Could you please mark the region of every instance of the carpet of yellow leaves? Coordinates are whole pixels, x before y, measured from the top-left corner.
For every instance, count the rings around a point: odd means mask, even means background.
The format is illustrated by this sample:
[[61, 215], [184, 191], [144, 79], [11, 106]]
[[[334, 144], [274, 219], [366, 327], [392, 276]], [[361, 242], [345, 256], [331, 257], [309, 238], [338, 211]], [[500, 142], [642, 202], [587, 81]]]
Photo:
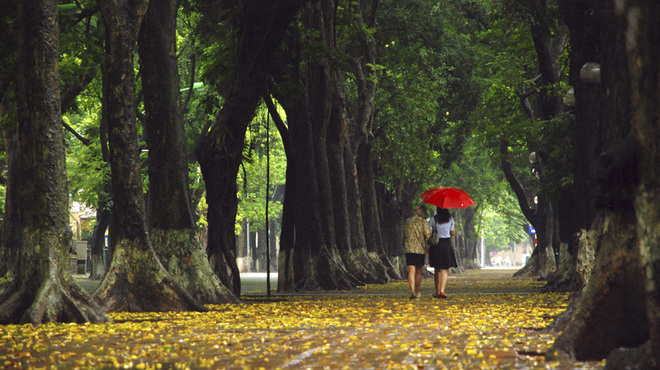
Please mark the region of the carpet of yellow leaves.
[[[270, 298], [255, 296], [243, 297], [242, 304], [210, 306], [211, 312], [115, 313], [108, 315], [116, 322], [101, 324], [60, 324], [0, 326], [0, 368], [126, 368], [149, 369], [225, 368], [240, 369], [308, 368], [411, 369], [421, 368], [480, 369], [506, 368], [529, 369], [558, 368], [567, 364], [546, 362], [543, 356], [559, 333], [542, 330], [568, 305], [569, 294], [543, 293], [535, 292], [543, 283], [529, 279], [511, 278], [512, 270], [504, 271], [472, 271], [450, 277], [447, 292], [451, 296], [446, 301], [432, 298], [432, 279], [423, 280], [423, 298], [409, 301], [406, 282], [362, 287], [354, 291], [307, 295], [276, 295]], [[603, 368], [605, 363], [572, 363], [570, 367]]]

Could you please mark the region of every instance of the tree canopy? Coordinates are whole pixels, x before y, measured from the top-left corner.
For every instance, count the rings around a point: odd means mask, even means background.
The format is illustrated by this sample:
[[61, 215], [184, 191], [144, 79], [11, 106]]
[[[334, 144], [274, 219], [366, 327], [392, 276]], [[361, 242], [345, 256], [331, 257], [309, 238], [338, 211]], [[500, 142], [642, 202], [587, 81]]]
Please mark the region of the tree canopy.
[[[204, 303], [235, 302], [240, 298], [239, 233], [266, 229], [266, 218], [277, 221], [279, 292], [352, 288], [363, 284], [388, 282], [404, 275], [401, 225], [426, 189], [441, 185], [466, 189], [477, 205], [453, 213], [461, 231], [455, 239], [461, 269], [479, 267], [481, 237], [489, 250], [500, 250], [512, 242], [525, 240], [529, 224], [537, 230], [538, 242], [527, 266], [516, 273], [545, 279], [548, 290], [587, 290], [586, 303], [574, 308], [583, 320], [569, 323], [569, 333], [589, 333], [591, 312], [626, 317], [625, 308], [598, 305], [618, 288], [601, 289], [611, 270], [626, 276], [638, 318], [625, 340], [591, 351], [589, 339], [560, 337], [557, 348], [571, 356], [602, 356], [618, 345], [658, 344], [657, 260], [655, 166], [657, 58], [651, 49], [656, 33], [658, 5], [632, 0], [602, 2], [493, 0], [235, 1], [77, 1], [73, 3], [7, 0], [0, 18], [0, 122], [3, 130], [0, 183], [4, 194], [2, 245], [0, 249], [0, 304], [7, 308], [1, 322], [104, 320], [104, 310], [204, 310]], [[69, 198], [96, 210], [96, 224], [90, 235], [95, 276], [104, 280], [91, 299], [72, 285], [64, 264], [68, 234], [64, 209]], [[52, 303], [73, 292], [71, 305], [45, 308], [34, 289], [55, 286]], [[624, 240], [620, 247], [604, 238], [613, 223]], [[109, 262], [101, 259], [106, 228], [109, 235]], [[18, 256], [31, 256], [44, 263], [26, 267]], [[602, 250], [627, 251], [619, 261]], [[38, 276], [33, 284], [22, 284], [27, 275]], [[42, 31], [45, 43], [34, 35]], [[593, 338], [608, 337], [606, 330]]]

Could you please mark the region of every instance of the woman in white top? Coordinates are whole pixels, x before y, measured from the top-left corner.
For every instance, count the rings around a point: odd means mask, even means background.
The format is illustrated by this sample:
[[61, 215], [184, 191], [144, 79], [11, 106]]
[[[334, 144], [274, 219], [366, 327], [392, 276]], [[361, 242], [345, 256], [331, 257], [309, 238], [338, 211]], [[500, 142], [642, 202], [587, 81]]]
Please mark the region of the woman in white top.
[[449, 268], [458, 266], [451, 240], [451, 236], [455, 235], [455, 226], [454, 221], [447, 209], [437, 207], [437, 212], [435, 216], [431, 218], [430, 223], [431, 228], [437, 232], [439, 239], [438, 243], [430, 246], [429, 253], [429, 263], [434, 269], [435, 293], [433, 296], [437, 298], [447, 298], [445, 291]]

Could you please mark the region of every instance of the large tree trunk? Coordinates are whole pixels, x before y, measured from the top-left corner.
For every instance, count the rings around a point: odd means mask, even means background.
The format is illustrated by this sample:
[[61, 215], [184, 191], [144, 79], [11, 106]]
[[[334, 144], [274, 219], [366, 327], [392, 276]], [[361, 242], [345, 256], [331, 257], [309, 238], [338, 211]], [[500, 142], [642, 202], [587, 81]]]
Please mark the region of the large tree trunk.
[[[652, 366], [660, 368], [660, 190], [658, 186], [660, 179], [660, 170], [657, 165], [660, 161], [660, 81], [659, 55], [657, 46], [660, 42], [660, 25], [658, 21], [660, 14], [660, 6], [657, 2], [631, 1], [624, 1], [625, 7], [616, 15], [629, 21], [629, 28], [636, 26], [635, 40], [628, 42], [628, 65], [633, 86], [637, 88], [633, 90], [632, 103], [634, 109], [632, 123], [641, 158], [639, 164], [640, 186], [636, 192], [635, 203], [637, 214], [637, 230], [640, 240], [643, 269], [646, 273], [644, 286], [650, 334], [650, 339], [646, 344], [646, 349], [651, 349], [652, 361], [647, 362]], [[633, 24], [633, 17], [638, 17], [638, 24]], [[633, 353], [631, 358], [634, 362], [638, 356]], [[643, 353], [644, 349], [637, 351]]]
[[[227, 99], [220, 114], [213, 127], [203, 139], [198, 149], [198, 158], [206, 186], [208, 207], [207, 220], [209, 225], [207, 250], [212, 268], [225, 286], [238, 296], [241, 291], [239, 270], [236, 261], [235, 221], [238, 201], [237, 197], [236, 178], [242, 158], [243, 143], [247, 126], [252, 118], [260, 96], [259, 92], [253, 92], [241, 91], [241, 94], [235, 93]], [[249, 86], [254, 84], [246, 81], [239, 84], [243, 86]]]
[[[280, 102], [287, 113], [288, 129], [279, 119], [278, 128], [282, 134], [287, 156], [287, 170], [278, 268], [278, 292], [287, 292], [299, 290], [332, 289], [347, 289], [355, 286], [344, 265], [336, 249], [332, 252], [326, 243], [324, 235], [328, 234], [335, 238], [334, 228], [322, 227], [322, 209], [332, 212], [332, 207], [322, 208], [318, 180], [317, 153], [325, 155], [325, 151], [315, 150], [311, 111], [320, 112], [311, 108], [310, 97], [323, 96], [309, 87], [302, 84], [312, 76], [307, 69], [302, 74], [299, 50], [299, 41], [294, 34], [292, 54], [281, 56], [291, 58], [290, 65], [295, 66], [286, 77], [285, 86], [292, 81], [305, 93], [300, 95], [280, 94], [279, 85], [273, 85], [273, 93], [278, 94]], [[315, 11], [320, 16], [318, 7], [305, 10], [305, 24], [311, 24], [311, 13]], [[315, 99], [315, 105], [324, 106], [324, 99]], [[334, 219], [331, 214], [324, 214], [325, 219], [334, 223]], [[273, 116], [277, 117], [272, 103], [269, 108]], [[322, 89], [327, 85], [311, 84]], [[324, 67], [317, 67], [316, 74]]]
[[[594, 198], [598, 207], [597, 216], [591, 228], [598, 237], [596, 248], [598, 252], [596, 265], [583, 295], [575, 305], [576, 309], [563, 333], [558, 337], [548, 357], [567, 357], [577, 359], [600, 359], [606, 356], [608, 368], [658, 368], [660, 364], [660, 310], [658, 268], [660, 264], [658, 228], [660, 221], [657, 211], [660, 203], [657, 183], [660, 178], [657, 167], [660, 142], [658, 124], [660, 96], [657, 44], [660, 40], [657, 19], [660, 14], [660, 3], [628, 0], [589, 4], [579, 11], [570, 14], [577, 25], [586, 23], [592, 15], [599, 15], [601, 22], [592, 23], [598, 28], [589, 34], [599, 46], [599, 52], [591, 62], [601, 62], [602, 71], [601, 105], [599, 110], [603, 119], [596, 139], [609, 150], [601, 156], [600, 165], [597, 172], [598, 186]], [[589, 87], [579, 83], [575, 86], [576, 98], [589, 93]], [[599, 108], [587, 104], [579, 105], [579, 99], [576, 111]], [[571, 51], [571, 57], [580, 58], [581, 49], [576, 48]], [[571, 34], [576, 38], [582, 37], [578, 28], [571, 28]], [[562, 2], [562, 6], [571, 9], [572, 2]]]
[[561, 10], [562, 20], [569, 27], [571, 52], [569, 82], [579, 93], [575, 95], [577, 106], [583, 107], [587, 106], [591, 109], [577, 109], [573, 111], [575, 115], [572, 136], [573, 160], [573, 184], [562, 190], [557, 209], [559, 238], [568, 255], [561, 254], [561, 263], [556, 273], [549, 278], [547, 288], [558, 291], [583, 289], [593, 264], [594, 244], [587, 239], [588, 231], [595, 217], [596, 212], [593, 202], [596, 181], [593, 164], [604, 149], [601, 138], [593, 132], [598, 132], [601, 120], [606, 119], [601, 108], [604, 102], [601, 98], [601, 84], [587, 84], [580, 80], [580, 70], [585, 63], [598, 60], [599, 40], [604, 18], [601, 12], [591, 12], [588, 2], [578, 2], [562, 3]]
[[299, 172], [294, 163], [290, 159], [294, 157], [294, 149], [292, 145], [291, 131], [288, 128], [280, 116], [270, 96], [265, 96], [264, 100], [280, 134], [287, 159], [286, 178], [286, 185], [284, 194], [280, 238], [279, 254], [277, 263], [278, 269], [278, 282], [277, 291], [282, 293], [295, 291], [295, 284], [293, 260], [293, 248], [295, 237], [295, 212], [297, 188], [298, 181], [295, 175]]
[[106, 201], [100, 201], [99, 207], [97, 208], [96, 215], [96, 223], [90, 238], [91, 271], [89, 278], [92, 279], [102, 279], [106, 272], [106, 266], [103, 255], [105, 247], [105, 233], [110, 223], [112, 215], [110, 210], [106, 207], [108, 206]]
[[[520, 2], [521, 11], [530, 19], [530, 30], [536, 53], [539, 75], [535, 82], [536, 86], [533, 90], [527, 91], [524, 85], [518, 92], [523, 108], [532, 122], [539, 120], [546, 121], [553, 119], [563, 111], [561, 96], [555, 93], [552, 87], [560, 81], [561, 72], [558, 66], [563, 54], [566, 35], [562, 30], [562, 24], [555, 25], [556, 20], [551, 13], [552, 9], [544, 0]], [[539, 276], [546, 279], [555, 270], [559, 260], [554, 257], [559, 255], [559, 241], [555, 239], [556, 230], [554, 213], [556, 209], [551, 202], [549, 194], [538, 194], [538, 210], [533, 210], [528, 205], [528, 200], [522, 200], [524, 191], [508, 167], [505, 154], [506, 148], [502, 147], [502, 166], [507, 180], [511, 185], [519, 201], [523, 214], [537, 231], [538, 242], [527, 265], [514, 276]], [[553, 158], [547, 155], [551, 150], [547, 148], [535, 148], [538, 159], [533, 165], [540, 177], [541, 182], [547, 181], [543, 174], [543, 166], [553, 166]], [[535, 96], [533, 110], [528, 101], [528, 96]]]
[[524, 189], [520, 184], [512, 171], [511, 166], [508, 160], [508, 146], [504, 140], [501, 144], [501, 166], [506, 178], [516, 195], [519, 204], [523, 214], [537, 232], [537, 244], [532, 253], [528, 262], [524, 267], [514, 274], [514, 276], [539, 276], [546, 279], [552, 271], [556, 269], [554, 254], [552, 250], [552, 243], [554, 220], [552, 210], [552, 206], [545, 195], [539, 195], [538, 200], [538, 204], [535, 209], [530, 206], [529, 198]]
[[[109, 228], [113, 222], [112, 205], [112, 185], [110, 181], [106, 182], [104, 180], [103, 190], [98, 192], [97, 219], [91, 238], [91, 268], [90, 279], [102, 279], [106, 272], [111, 260], [113, 250], [111, 240], [113, 240], [114, 228]], [[109, 165], [108, 130], [107, 119], [108, 121], [107, 107], [104, 103], [101, 108], [102, 112], [102, 116], [99, 129], [99, 138], [103, 163]], [[105, 233], [107, 229], [108, 237], [107, 254], [103, 255], [106, 248], [106, 242]]]
[[111, 240], [114, 250], [109, 270], [95, 293], [94, 298], [109, 310], [140, 311], [205, 310], [202, 304], [196, 300], [163, 268], [152, 247], [146, 228], [137, 136], [135, 100], [134, 61], [136, 40], [140, 25], [147, 9], [148, 1], [136, 1], [129, 3], [119, 1], [105, 0], [99, 2], [106, 32], [106, 57], [104, 65], [104, 102], [106, 109], [109, 139], [109, 159], [112, 177], [114, 228], [116, 240]]
[[0, 284], [0, 324], [59, 322], [100, 322], [107, 321], [100, 308], [73, 280], [68, 260], [68, 254], [72, 237], [68, 223], [69, 208], [65, 161], [65, 148], [61, 123], [58, 66], [59, 54], [57, 1], [20, 1], [18, 7], [18, 84], [18, 125], [12, 138], [3, 243], [3, 269], [9, 273], [9, 281]]
[[[333, 68], [327, 55], [308, 65], [306, 74], [308, 103], [307, 107], [311, 125], [313, 160], [315, 168], [315, 194], [311, 194], [318, 212], [319, 224], [322, 233], [316, 242], [322, 248], [303, 249], [303, 255], [313, 260], [314, 265], [328, 265], [326, 273], [331, 276], [344, 276], [344, 279], [325, 279], [323, 269], [312, 269], [313, 276], [305, 276], [306, 287], [313, 288], [337, 289], [356, 286], [360, 281], [355, 275], [363, 271], [352, 261], [347, 264], [342, 256], [351, 248], [351, 225], [347, 210], [346, 187], [342, 145], [329, 139], [334, 135], [335, 130], [333, 96], [335, 89]], [[310, 6], [304, 18], [303, 26], [319, 34], [319, 41], [331, 50], [335, 48], [335, 9], [332, 1], [320, 1]], [[345, 279], [345, 283], [334, 284]]]
[[269, 1], [245, 0], [240, 8], [238, 23], [240, 39], [237, 52], [236, 69], [233, 77], [232, 88], [213, 126], [209, 131], [203, 133], [197, 149], [198, 158], [206, 185], [208, 209], [209, 238], [207, 248], [212, 267], [224, 285], [230, 288], [236, 296], [240, 294], [240, 278], [236, 259], [235, 222], [237, 203], [236, 177], [242, 158], [246, 130], [262, 95], [266, 90], [266, 85], [274, 56], [279, 50], [286, 31], [302, 3], [298, 0], [284, 3]]
[[290, 143], [287, 147], [287, 165], [285, 197], [283, 207], [283, 216], [278, 269], [278, 292], [290, 292], [300, 289], [309, 290], [318, 288], [315, 276], [316, 270], [311, 261], [304, 261], [302, 257], [303, 252], [310, 256], [313, 242], [320, 240], [313, 237], [321, 234], [319, 210], [317, 206], [318, 202], [316, 179], [313, 156], [311, 127], [308, 123], [306, 99], [288, 101], [281, 99], [287, 113], [289, 128], [288, 133], [285, 137], [290, 137]]
[[[335, 100], [339, 105], [341, 115], [338, 116], [346, 127], [346, 135], [341, 137], [344, 142], [345, 171], [346, 175], [348, 195], [349, 214], [351, 221], [353, 236], [352, 254], [348, 258], [360, 261], [368, 273], [368, 282], [382, 283], [389, 280], [388, 267], [381, 260], [379, 253], [383, 245], [373, 243], [380, 238], [368, 240], [367, 229], [367, 224], [376, 224], [378, 220], [376, 213], [364, 213], [368, 195], [369, 187], [373, 187], [373, 176], [369, 176], [372, 168], [364, 168], [365, 173], [361, 172], [360, 163], [363, 159], [359, 156], [364, 155], [367, 162], [371, 157], [369, 141], [372, 136], [371, 129], [374, 113], [377, 75], [376, 70], [371, 66], [376, 65], [377, 54], [375, 42], [368, 32], [363, 31], [356, 34], [355, 45], [360, 54], [349, 59], [350, 71], [354, 78], [356, 90], [355, 94], [357, 98], [352, 104], [348, 104], [345, 89], [346, 84], [339, 69], [335, 71], [334, 81], [338, 95]], [[378, 1], [372, 2], [354, 2], [350, 8], [354, 20], [365, 27], [376, 28], [375, 19]], [[363, 13], [371, 11], [371, 18], [365, 18]], [[356, 107], [352, 113], [348, 108], [349, 105]], [[367, 220], [368, 215], [374, 218]]]
[[372, 154], [371, 140], [367, 140], [359, 146], [358, 161], [359, 188], [362, 195], [362, 210], [364, 217], [364, 230], [368, 253], [373, 256], [372, 259], [377, 259], [386, 268], [385, 275], [393, 279], [398, 280], [403, 278], [399, 269], [391, 259], [389, 254], [386, 249], [381, 225], [378, 199], [376, 190], [374, 170], [374, 162]]
[[[373, 181], [373, 177], [359, 178], [358, 149], [366, 138], [373, 110], [374, 85], [369, 71], [362, 73], [363, 63], [373, 63], [375, 51], [368, 35], [364, 35], [365, 60], [351, 62], [357, 83], [359, 97], [355, 117], [349, 117], [341, 72], [328, 56], [320, 56], [308, 65], [303, 77], [296, 80], [305, 82], [306, 96], [281, 102], [288, 113], [293, 149], [287, 153], [288, 164], [291, 168], [287, 175], [287, 195], [298, 199], [285, 204], [285, 215], [288, 203], [295, 208], [293, 222], [283, 224], [280, 270], [280, 288], [285, 289], [292, 286], [302, 289], [339, 289], [352, 288], [356, 283], [388, 281], [389, 276], [382, 260], [384, 254], [377, 251], [383, 248], [379, 237], [371, 240], [373, 250], [370, 255], [365, 237], [365, 226], [361, 190], [366, 187], [361, 181]], [[335, 49], [336, 1], [322, 1], [309, 4], [302, 25], [319, 35], [318, 41], [324, 43], [328, 49]], [[370, 225], [376, 231], [379, 219], [373, 202]], [[354, 2], [352, 11], [356, 17], [361, 15], [360, 6]], [[283, 279], [294, 279], [286, 283]], [[295, 180], [295, 187], [290, 186]]]
[[151, 2], [139, 33], [138, 40], [146, 116], [145, 128], [149, 152], [149, 227], [150, 237], [157, 255], [169, 273], [194, 297], [204, 303], [216, 303], [235, 302], [236, 298], [220, 281], [211, 268], [205, 251], [198, 236], [191, 208], [188, 185], [188, 165], [185, 147], [185, 136], [181, 111], [179, 78], [176, 51], [176, 23], [179, 0]]
[[[376, 194], [379, 207], [378, 212], [382, 231], [381, 236], [383, 240], [383, 246], [385, 253], [389, 258], [395, 270], [402, 276], [406, 276], [407, 272], [407, 268], [404, 257], [405, 253], [403, 245], [403, 224], [406, 215], [412, 215], [412, 199], [406, 199], [405, 194], [412, 194], [420, 192], [401, 192], [394, 194], [388, 191], [382, 183], [376, 183]], [[407, 212], [404, 211], [405, 206], [411, 207]]]
[[475, 206], [452, 213], [457, 226], [457, 232], [453, 243], [457, 253], [458, 264], [461, 269], [472, 269], [479, 268], [479, 260], [478, 241], [472, 221], [478, 209]]

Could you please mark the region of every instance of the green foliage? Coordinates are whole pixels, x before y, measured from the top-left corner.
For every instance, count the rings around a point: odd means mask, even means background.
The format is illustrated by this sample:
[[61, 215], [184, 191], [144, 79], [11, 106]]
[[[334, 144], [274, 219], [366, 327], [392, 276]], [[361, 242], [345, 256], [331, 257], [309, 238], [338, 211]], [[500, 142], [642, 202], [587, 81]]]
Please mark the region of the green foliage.
[[[516, 90], [524, 83], [529, 87], [537, 72], [535, 51], [530, 35], [531, 26], [540, 15], [526, 10], [524, 2], [508, 0], [380, 0], [376, 25], [368, 25], [361, 19], [356, 2], [340, 2], [336, 15], [336, 51], [319, 40], [319, 30], [305, 29], [300, 36], [302, 61], [310, 64], [322, 59], [343, 67], [350, 111], [356, 107], [356, 80], [347, 66], [349, 58], [359, 58], [367, 41], [375, 40], [378, 56], [375, 63], [363, 63], [363, 70], [372, 82], [378, 82], [372, 130], [377, 178], [392, 191], [420, 191], [437, 185], [450, 185], [465, 189], [481, 207], [476, 224], [483, 224], [485, 229], [479, 231], [493, 248], [524, 237], [523, 220], [499, 167], [499, 146], [502, 138], [508, 141], [515, 172], [530, 189], [550, 194], [570, 183], [570, 115], [564, 115], [547, 122], [531, 122], [521, 108]], [[190, 154], [189, 179], [201, 227], [205, 226], [206, 203], [203, 196], [204, 183], [193, 153], [200, 134], [217, 113], [230, 86], [237, 50], [238, 31], [235, 27], [235, 18], [240, 7], [221, 1], [183, 0], [177, 26], [178, 56], [187, 147]], [[103, 34], [99, 14], [80, 19], [75, 16], [81, 9], [96, 6], [92, 0], [60, 5], [61, 37], [61, 77], [63, 91], [78, 82], [84, 74], [97, 76], [77, 98], [73, 107], [64, 113], [63, 120], [90, 142], [89, 146], [67, 133], [67, 166], [73, 199], [93, 208], [104, 195], [103, 184], [109, 181], [109, 168], [102, 158], [99, 134], [101, 86], [100, 67], [103, 62]], [[284, 185], [286, 161], [281, 141], [272, 123], [270, 130], [270, 188], [266, 189], [266, 166], [265, 145], [267, 114], [262, 110], [256, 116], [247, 135], [243, 167], [237, 180], [239, 203], [236, 229], [247, 218], [256, 229], [264, 229], [266, 196]], [[0, 18], [0, 82], [14, 75], [16, 40], [9, 8]], [[546, 173], [548, 180], [541, 185], [529, 171], [528, 152], [545, 149], [551, 159]], [[4, 128], [15, 122], [15, 109], [6, 109], [0, 119]], [[276, 199], [269, 202], [269, 219], [276, 219], [281, 212], [281, 203]], [[546, 87], [547, 92], [562, 94], [569, 87], [561, 83]], [[12, 102], [14, 93], [11, 85], [1, 93], [3, 102]], [[3, 151], [0, 162], [7, 161]]]
[[109, 195], [103, 192], [104, 184], [110, 181], [110, 170], [108, 164], [102, 159], [98, 130], [98, 118], [95, 112], [89, 110], [86, 114], [72, 114], [64, 116], [64, 120], [70, 124], [74, 129], [92, 140], [90, 145], [85, 145], [71, 135], [67, 135], [67, 169], [69, 181], [69, 189], [75, 200], [80, 202], [91, 208], [95, 208], [98, 204], [100, 195], [109, 200]]
[[[266, 197], [270, 198], [268, 205], [268, 218], [272, 221], [278, 219], [282, 211], [282, 202], [278, 199], [272, 199], [278, 189], [280, 197], [283, 193], [281, 187], [286, 182], [286, 159], [283, 144], [272, 120], [267, 114], [266, 107], [262, 107], [250, 126], [247, 135], [248, 143], [244, 156], [247, 160], [243, 160], [243, 170], [239, 172], [237, 183], [239, 203], [236, 222], [238, 226], [243, 219], [248, 219], [255, 230], [265, 230], [265, 209]], [[266, 137], [268, 131], [270, 160], [268, 164], [266, 152]], [[268, 165], [270, 169], [270, 187], [266, 190], [267, 169]]]
[[462, 14], [461, 3], [418, 0], [381, 1], [379, 22], [381, 26], [375, 36], [378, 44], [379, 62], [385, 69], [379, 81], [377, 100], [377, 110], [374, 126], [375, 135], [374, 152], [379, 161], [378, 177], [390, 190], [405, 189], [419, 191], [442, 183], [453, 163], [459, 160], [466, 141], [470, 136], [474, 125], [469, 116], [480, 98], [479, 82], [474, 76], [479, 56], [475, 46], [474, 31], [482, 27], [477, 23], [471, 22]]
[[483, 229], [484, 243], [487, 251], [503, 251], [509, 249], [512, 242], [518, 243], [528, 241], [528, 236], [526, 232], [527, 222], [521, 214], [516, 202], [511, 196], [506, 201], [501, 204], [499, 209], [490, 209], [485, 211], [483, 215], [483, 219], [484, 231]]
[[230, 10], [224, 1], [210, 1], [188, 0], [182, 2], [180, 27], [186, 36], [186, 44], [190, 46], [190, 52], [194, 53], [200, 69], [200, 76], [185, 76], [188, 78], [198, 78], [208, 86], [212, 86], [203, 97], [203, 102], [198, 103], [203, 105], [206, 113], [210, 113], [219, 108], [222, 101], [220, 97], [226, 93], [231, 86], [231, 78], [236, 59], [238, 36], [238, 31], [234, 25], [238, 10], [238, 5]]
[[[479, 140], [493, 150], [493, 159], [497, 164], [500, 160], [499, 146], [503, 140], [507, 143], [514, 172], [531, 196], [542, 192], [556, 200], [560, 188], [572, 182], [570, 158], [566, 157], [572, 152], [570, 140], [570, 123], [572, 119], [570, 115], [565, 114], [548, 121], [533, 121], [522, 108], [519, 93], [523, 85], [527, 91], [538, 87], [533, 79], [539, 74], [537, 57], [532, 37], [532, 27], [537, 27], [543, 22], [553, 21], [546, 26], [556, 34], [563, 32], [557, 22], [556, 5], [553, 1], [547, 2], [548, 8], [517, 1], [498, 0], [490, 2], [491, 18], [490, 27], [479, 33], [482, 56], [488, 62], [481, 65], [481, 82], [484, 87], [484, 94], [481, 103], [473, 116], [473, 120], [478, 123]], [[530, 172], [529, 156], [531, 152], [543, 152], [548, 154], [544, 163], [544, 178], [540, 179]], [[546, 94], [562, 96], [569, 87], [563, 82], [542, 87]], [[534, 94], [528, 98], [533, 110], [538, 94]]]
[[90, 9], [96, 6], [95, 2], [84, 1], [60, 6], [60, 73], [63, 94], [82, 89], [63, 116], [63, 122], [73, 129], [86, 143], [66, 130], [65, 135], [67, 154], [67, 170], [69, 182], [69, 189], [74, 201], [80, 202], [89, 208], [95, 209], [99, 201], [99, 196], [109, 198], [109, 194], [103, 193], [103, 184], [110, 180], [109, 168], [102, 157], [99, 126], [101, 117], [101, 68], [104, 58], [102, 22], [98, 13], [79, 19], [77, 14], [84, 9]]
[[377, 110], [374, 126], [375, 135], [374, 152], [379, 164], [378, 173], [379, 179], [391, 189], [404, 186], [403, 182], [421, 185], [432, 174], [437, 173], [440, 166], [438, 155], [428, 149], [435, 145], [437, 138], [433, 137], [434, 125], [439, 111], [438, 98], [446, 79], [442, 72], [443, 65], [440, 59], [442, 33], [439, 13], [434, 11], [432, 2], [422, 1], [386, 1], [381, 4], [379, 24], [387, 24], [374, 35], [378, 45], [379, 63], [384, 66], [384, 72], [379, 81], [376, 106]]

